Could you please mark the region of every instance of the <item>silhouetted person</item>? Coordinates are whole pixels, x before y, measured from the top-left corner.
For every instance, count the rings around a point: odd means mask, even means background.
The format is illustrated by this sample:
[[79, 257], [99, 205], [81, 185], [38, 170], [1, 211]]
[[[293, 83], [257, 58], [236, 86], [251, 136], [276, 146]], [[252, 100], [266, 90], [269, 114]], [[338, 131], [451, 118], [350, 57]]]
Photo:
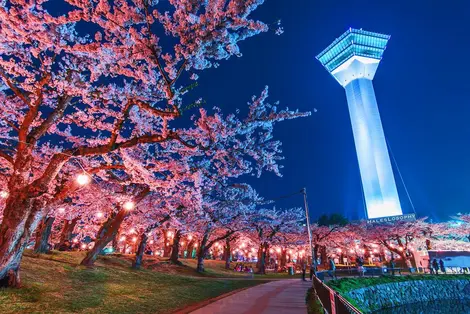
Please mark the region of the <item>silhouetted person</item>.
[[434, 274], [434, 269], [432, 265], [432, 262], [429, 258], [428, 263], [428, 267], [430, 274]]
[[443, 260], [441, 259], [440, 258], [439, 263], [440, 269], [442, 273], [446, 273], [446, 272]]
[[435, 258], [432, 263], [433, 268], [437, 276], [439, 267], [437, 260]]
[[329, 269], [327, 273], [328, 273], [328, 275], [334, 279], [338, 279], [336, 277], [336, 266], [334, 261], [330, 256], [328, 259]]
[[306, 278], [306, 262], [304, 262], [306, 261], [302, 262], [302, 281], [306, 281], [305, 276]]
[[313, 276], [315, 272], [315, 265], [313, 261], [312, 261], [310, 265], [309, 274], [310, 280], [314, 279], [313, 278]]

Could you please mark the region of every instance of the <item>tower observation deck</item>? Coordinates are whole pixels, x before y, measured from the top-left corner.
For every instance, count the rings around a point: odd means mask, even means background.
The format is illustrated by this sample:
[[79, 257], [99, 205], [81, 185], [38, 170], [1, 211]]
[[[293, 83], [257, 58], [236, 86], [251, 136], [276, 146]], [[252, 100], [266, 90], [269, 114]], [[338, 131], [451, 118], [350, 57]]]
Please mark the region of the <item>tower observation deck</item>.
[[356, 29], [349, 29], [337, 39], [316, 57], [330, 74], [345, 88], [362, 183], [368, 218], [377, 218], [391, 216], [402, 215], [402, 211], [380, 117], [372, 82], [387, 45], [390, 36]]

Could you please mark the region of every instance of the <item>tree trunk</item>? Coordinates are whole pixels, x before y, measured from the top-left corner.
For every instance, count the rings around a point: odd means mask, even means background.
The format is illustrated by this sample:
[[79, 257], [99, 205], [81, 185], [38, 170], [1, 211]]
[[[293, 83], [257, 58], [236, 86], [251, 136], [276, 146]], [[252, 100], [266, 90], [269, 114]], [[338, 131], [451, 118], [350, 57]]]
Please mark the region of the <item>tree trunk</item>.
[[224, 255], [225, 265], [225, 269], [230, 269], [230, 265], [232, 258], [231, 253], [230, 240], [228, 237], [226, 240], [226, 245], [224, 248]]
[[119, 246], [120, 232], [118, 231], [112, 240], [112, 244], [113, 252], [118, 253], [120, 253]]
[[321, 259], [322, 265], [326, 267], [328, 266], [327, 264], [328, 260], [327, 262], [326, 246], [321, 246]]
[[64, 225], [62, 229], [59, 241], [58, 247], [62, 246], [65, 242], [66, 241], [72, 242], [73, 233], [74, 229], [80, 218], [81, 217], [77, 217], [71, 220], [66, 220], [64, 221]]
[[208, 248], [206, 248], [206, 244], [207, 244], [209, 238], [210, 232], [211, 231], [207, 230], [206, 231], [203, 236], [202, 240], [198, 249], [197, 258], [198, 262], [197, 263], [197, 272], [204, 272], [204, 260], [205, 256], [207, 253]]
[[145, 250], [148, 238], [146, 233], [145, 232], [141, 235], [141, 239], [138, 248], [136, 252], [135, 259], [133, 263], [132, 268], [136, 269], [140, 269], [140, 267], [142, 263], [143, 257]]
[[181, 231], [179, 230], [178, 229], [175, 233], [173, 240], [172, 250], [171, 254], [170, 261], [175, 264], [180, 264], [182, 263], [178, 260], [179, 256], [180, 247]]
[[119, 209], [118, 213], [113, 215], [103, 224], [98, 232], [95, 242], [94, 247], [87, 253], [86, 257], [82, 260], [81, 265], [88, 266], [93, 266], [99, 254], [106, 246], [116, 235], [119, 229], [121, 224], [129, 212], [124, 209]]
[[260, 274], [266, 274], [266, 253], [269, 248], [269, 244], [267, 242], [263, 242], [265, 243], [262, 243], [259, 249], [259, 257], [260, 255], [259, 261], [259, 265], [257, 273]]
[[42, 221], [36, 233], [36, 237], [34, 249], [35, 253], [46, 253], [50, 251], [49, 246], [49, 240], [51, 233], [52, 226], [55, 219], [54, 217], [45, 217]]
[[281, 250], [280, 265], [281, 269], [285, 267], [286, 267], [287, 261], [287, 250], [286, 248], [282, 248]]
[[163, 236], [164, 244], [163, 257], [170, 257], [172, 247], [171, 246], [170, 239], [168, 236], [168, 229], [163, 229]]
[[42, 202], [32, 200], [26, 195], [27, 191], [21, 192], [11, 193], [7, 200], [3, 213], [3, 219], [0, 228], [0, 287], [18, 287], [21, 285], [20, 278], [20, 264], [24, 250], [28, 244], [31, 236], [44, 215], [46, 210], [40, 210], [44, 207]]
[[194, 239], [190, 241], [187, 247], [187, 254], [186, 258], [192, 259], [192, 255], [194, 247], [195, 241]]

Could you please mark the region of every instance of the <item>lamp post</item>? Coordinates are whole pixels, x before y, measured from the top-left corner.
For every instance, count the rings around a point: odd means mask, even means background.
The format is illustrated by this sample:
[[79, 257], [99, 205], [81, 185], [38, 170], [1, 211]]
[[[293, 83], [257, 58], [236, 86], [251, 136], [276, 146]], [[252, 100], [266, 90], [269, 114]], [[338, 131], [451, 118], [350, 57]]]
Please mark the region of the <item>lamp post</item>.
[[309, 213], [307, 198], [307, 195], [306, 188], [303, 188], [301, 191], [304, 197], [304, 202], [306, 218], [308, 235], [309, 237], [309, 242], [311, 251], [312, 261], [313, 261], [315, 266], [316, 266], [316, 260], [314, 260], [314, 249], [312, 245], [312, 238], [310, 226]]

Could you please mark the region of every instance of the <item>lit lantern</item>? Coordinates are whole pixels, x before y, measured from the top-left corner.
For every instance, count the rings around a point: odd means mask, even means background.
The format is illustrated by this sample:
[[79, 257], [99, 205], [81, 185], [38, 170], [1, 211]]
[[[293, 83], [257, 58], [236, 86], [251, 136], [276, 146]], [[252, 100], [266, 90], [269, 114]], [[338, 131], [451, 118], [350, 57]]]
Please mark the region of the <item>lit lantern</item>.
[[83, 186], [89, 183], [91, 180], [89, 176], [87, 174], [83, 173], [84, 174], [79, 174], [76, 179], [77, 183], [82, 186]]
[[86, 247], [86, 244], [82, 244], [81, 247], [82, 249], [86, 249], [87, 245]]
[[133, 208], [134, 210], [135, 204], [135, 203], [131, 201], [128, 201], [123, 204], [123, 208], [128, 211], [132, 210]]

